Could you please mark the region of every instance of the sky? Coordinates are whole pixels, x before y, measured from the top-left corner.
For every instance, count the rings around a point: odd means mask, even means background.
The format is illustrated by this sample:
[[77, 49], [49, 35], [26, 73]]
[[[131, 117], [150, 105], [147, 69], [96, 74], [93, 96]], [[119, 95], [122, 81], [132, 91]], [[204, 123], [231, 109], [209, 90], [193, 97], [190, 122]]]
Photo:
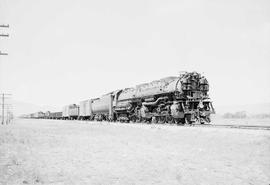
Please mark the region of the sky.
[[204, 0], [200, 1], [142, 0], [131, 1], [125, 0], [95, 0], [0, 0], [0, 24], [10, 24], [10, 29], [0, 28], [0, 33], [10, 33], [10, 38], [0, 38], [0, 51], [9, 53], [9, 56], [0, 56], [0, 92], [13, 93], [13, 99], [38, 105], [47, 105], [60, 107], [67, 104], [76, 103], [84, 99], [94, 98], [111, 91], [163, 78], [169, 76], [177, 76], [180, 71], [197, 71], [204, 74], [210, 83], [210, 95], [215, 105], [230, 105], [253, 104], [270, 102], [270, 0], [228, 0], [220, 1]]

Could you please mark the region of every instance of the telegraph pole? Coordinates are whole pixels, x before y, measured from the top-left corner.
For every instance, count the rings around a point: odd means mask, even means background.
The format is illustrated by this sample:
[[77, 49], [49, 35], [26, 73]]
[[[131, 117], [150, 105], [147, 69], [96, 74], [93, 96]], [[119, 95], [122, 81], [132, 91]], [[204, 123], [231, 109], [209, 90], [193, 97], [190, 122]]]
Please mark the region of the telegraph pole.
[[[10, 103], [6, 103], [5, 100], [11, 98], [11, 96], [10, 98], [11, 94], [3, 93], [0, 94], [1, 95], [2, 103], [1, 102], [2, 108], [2, 114], [1, 119], [2, 117], [2, 123], [1, 121], [2, 125], [5, 123], [5, 109], [6, 110], [8, 110], [9, 106], [11, 106], [11, 105]], [[9, 111], [6, 111], [7, 112]]]
[[[1, 100], [2, 98], [2, 125], [4, 124], [5, 120], [5, 108], [6, 106], [8, 111], [8, 107], [10, 104], [5, 103], [5, 99], [10, 98], [7, 96], [11, 96], [11, 94], [3, 93], [1, 94], [0, 95], [1, 96], [2, 96]], [[0, 28], [9, 28], [9, 24], [2, 24], [1, 23]], [[9, 37], [9, 34], [6, 34], [2, 33], [1, 32], [0, 37]], [[3, 55], [8, 55], [8, 53], [4, 52], [3, 53], [0, 49], [0, 56]], [[8, 122], [10, 120], [7, 120], [7, 124]]]
[[2, 94], [2, 126], [4, 123], [4, 102], [5, 104], [4, 99], [5, 98], [4, 95], [6, 94]]

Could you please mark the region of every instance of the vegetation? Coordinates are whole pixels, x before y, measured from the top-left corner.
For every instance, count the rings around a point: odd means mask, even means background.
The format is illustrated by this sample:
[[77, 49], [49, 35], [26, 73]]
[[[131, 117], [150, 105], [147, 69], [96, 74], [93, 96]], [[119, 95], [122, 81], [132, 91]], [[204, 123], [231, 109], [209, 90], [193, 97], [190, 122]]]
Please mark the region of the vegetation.
[[229, 119], [234, 118], [240, 119], [247, 118], [247, 113], [244, 111], [238, 111], [240, 112], [230, 113], [225, 113], [223, 116], [223, 118]]
[[239, 119], [250, 118], [254, 118], [265, 119], [270, 118], [270, 113], [264, 113], [258, 114], [248, 115], [246, 111], [237, 111], [239, 112], [231, 113], [225, 113], [223, 116], [223, 118], [228, 119]]

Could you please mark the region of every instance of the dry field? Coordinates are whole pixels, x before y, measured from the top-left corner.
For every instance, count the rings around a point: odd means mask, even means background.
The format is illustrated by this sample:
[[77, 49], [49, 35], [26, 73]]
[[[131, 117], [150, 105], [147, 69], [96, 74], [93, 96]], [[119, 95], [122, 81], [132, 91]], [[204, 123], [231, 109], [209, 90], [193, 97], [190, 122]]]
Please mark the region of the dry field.
[[0, 125], [0, 184], [66, 184], [116, 185], [120, 184], [124, 185], [135, 184], [145, 185], [152, 184], [173, 184], [194, 185], [198, 184], [205, 185], [251, 184], [266, 185], [270, 184], [270, 131], [264, 130], [255, 130], [220, 128], [209, 128], [172, 126], [105, 123], [70, 121], [38, 120], [16, 120], [12, 125]]

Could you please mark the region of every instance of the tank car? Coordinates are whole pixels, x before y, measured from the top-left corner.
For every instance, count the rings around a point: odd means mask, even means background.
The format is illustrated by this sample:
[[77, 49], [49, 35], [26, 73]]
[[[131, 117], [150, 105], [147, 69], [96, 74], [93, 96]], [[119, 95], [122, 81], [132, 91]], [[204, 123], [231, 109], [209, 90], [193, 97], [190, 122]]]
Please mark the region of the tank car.
[[113, 97], [111, 93], [109, 93], [107, 94], [102, 96], [102, 97], [94, 99], [91, 100], [91, 103], [92, 119], [99, 121], [105, 120], [108, 121], [112, 121], [113, 119], [113, 106], [112, 108], [113, 101]]

